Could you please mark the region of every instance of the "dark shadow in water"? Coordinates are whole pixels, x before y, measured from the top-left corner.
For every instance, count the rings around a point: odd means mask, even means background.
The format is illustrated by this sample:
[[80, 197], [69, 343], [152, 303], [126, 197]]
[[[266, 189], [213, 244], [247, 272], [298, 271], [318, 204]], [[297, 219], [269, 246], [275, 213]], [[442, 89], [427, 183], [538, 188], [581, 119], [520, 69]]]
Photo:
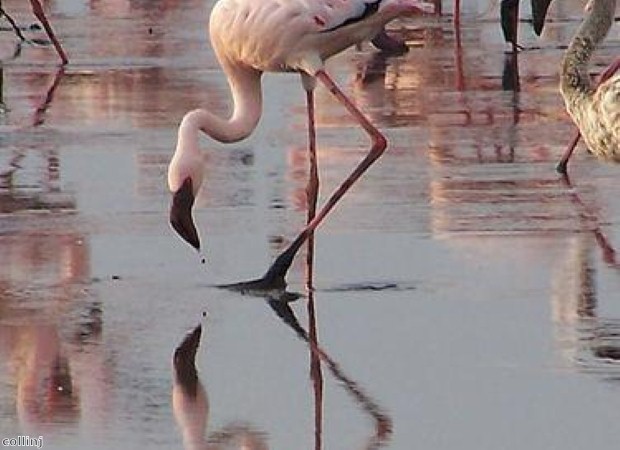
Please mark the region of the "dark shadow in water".
[[389, 282], [361, 282], [359, 283], [344, 284], [318, 289], [321, 292], [328, 292], [332, 293], [343, 292], [366, 292], [389, 291], [401, 292], [406, 291], [415, 290], [416, 286], [412, 284]]
[[228, 425], [212, 433], [207, 441], [206, 434], [208, 425], [209, 407], [207, 392], [200, 378], [195, 366], [196, 353], [199, 346], [203, 327], [199, 324], [185, 336], [174, 352], [173, 361], [173, 377], [172, 402], [174, 416], [183, 436], [184, 449], [189, 450], [203, 450], [219, 448], [219, 445], [225, 445], [229, 448], [240, 448], [250, 450], [268, 450], [266, 434], [249, 425], [236, 423]]

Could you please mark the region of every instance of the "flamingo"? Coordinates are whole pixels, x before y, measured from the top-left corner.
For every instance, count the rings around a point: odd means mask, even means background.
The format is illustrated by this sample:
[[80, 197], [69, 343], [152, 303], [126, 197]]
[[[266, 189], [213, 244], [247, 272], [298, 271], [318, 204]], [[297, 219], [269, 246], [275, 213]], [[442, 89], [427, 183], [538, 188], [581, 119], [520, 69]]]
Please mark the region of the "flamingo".
[[[312, 2], [301, 0], [218, 0], [212, 10], [209, 24], [211, 44], [228, 80], [234, 105], [232, 115], [225, 120], [204, 109], [196, 109], [186, 113], [180, 123], [176, 148], [168, 169], [168, 186], [173, 195], [170, 210], [170, 222], [174, 230], [188, 243], [200, 252], [200, 241], [192, 215], [195, 197], [203, 181], [204, 163], [198, 142], [199, 131], [222, 143], [237, 142], [249, 136], [256, 127], [260, 118], [262, 102], [261, 79], [264, 72], [295, 72], [299, 74], [306, 94], [310, 162], [316, 166], [315, 149], [314, 90], [318, 81], [327, 89], [369, 136], [372, 144], [368, 153], [285, 250], [278, 257], [262, 279], [270, 287], [281, 287], [285, 285], [284, 278], [298, 250], [350, 188], [383, 153], [387, 145], [387, 139], [364, 115], [326, 72], [324, 62], [330, 57], [361, 41], [374, 38], [388, 22], [400, 16], [432, 12], [433, 7], [418, 0], [316, 0]], [[317, 170], [311, 170], [308, 193], [316, 197], [319, 183]]]
[[[620, 76], [616, 72], [620, 66], [620, 58], [616, 59], [601, 75], [598, 87], [593, 86], [588, 71], [589, 62], [597, 46], [606, 36], [613, 23], [617, 0], [590, 0], [586, 8], [589, 13], [570, 43], [562, 61], [560, 79], [560, 90], [569, 114], [577, 126], [589, 150], [599, 158], [620, 162]], [[558, 164], [557, 170], [562, 173], [566, 173], [566, 166], [579, 137], [578, 133]]]
[[[520, 0], [501, 0], [500, 9], [500, 21], [505, 41], [512, 45], [513, 51], [524, 49], [517, 42], [519, 18], [519, 8]], [[543, 29], [548, 8], [552, 0], [531, 0], [532, 18], [534, 30], [537, 35], [540, 35]], [[460, 0], [454, 0], [454, 23], [458, 26], [460, 23], [460, 11], [461, 9]]]
[[[62, 46], [58, 40], [49, 22], [46, 17], [42, 6], [39, 0], [30, 0], [31, 6], [33, 13], [43, 26], [48, 36], [52, 42], [62, 62], [62, 66], [68, 64], [69, 60]], [[24, 42], [25, 39], [16, 23], [2, 8], [1, 3], [0, 4], [0, 11], [7, 19], [10, 23], [18, 37]]]

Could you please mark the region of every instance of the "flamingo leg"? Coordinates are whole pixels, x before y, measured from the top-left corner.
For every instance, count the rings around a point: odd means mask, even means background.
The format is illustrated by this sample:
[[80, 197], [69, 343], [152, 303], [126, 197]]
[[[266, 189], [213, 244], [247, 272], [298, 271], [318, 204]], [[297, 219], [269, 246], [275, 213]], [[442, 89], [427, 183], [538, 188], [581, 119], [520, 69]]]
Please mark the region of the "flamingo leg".
[[[318, 347], [318, 339], [317, 324], [314, 297], [314, 235], [312, 231], [308, 237], [306, 264], [307, 268], [306, 275], [306, 286], [308, 298], [307, 307], [309, 324], [308, 337], [310, 344], [310, 373], [313, 384], [315, 404], [315, 448], [321, 448], [322, 437], [323, 407], [323, 376], [320, 356], [315, 347]], [[314, 89], [306, 89], [306, 96], [308, 119], [308, 150], [310, 167], [308, 183], [306, 191], [307, 197], [307, 223], [311, 222], [316, 214], [319, 186], [318, 161], [316, 151], [316, 133], [314, 107]]]
[[618, 57], [615, 61], [610, 64], [599, 76], [597, 83], [597, 87], [601, 84], [606, 81], [616, 73], [620, 68], [620, 57]]
[[323, 70], [319, 70], [315, 75], [316, 79], [322, 83], [337, 100], [341, 103], [368, 134], [372, 141], [372, 146], [366, 156], [334, 192], [315, 216], [299, 234], [286, 250], [278, 256], [263, 278], [267, 282], [276, 285], [284, 284], [284, 278], [296, 254], [300, 248], [308, 239], [311, 234], [322, 222], [328, 214], [351, 187], [384, 152], [388, 143], [383, 134], [374, 126], [342, 91], [328, 74]]
[[[316, 151], [316, 135], [314, 105], [314, 90], [309, 88], [306, 92], [306, 96], [308, 120], [308, 141], [309, 171], [308, 183], [306, 188], [307, 204], [307, 223], [310, 223], [316, 215], [317, 202], [318, 198], [319, 186], [318, 161]], [[312, 231], [308, 237], [308, 244], [307, 263], [310, 272], [312, 271], [313, 263], [314, 235]], [[309, 273], [308, 280], [312, 280], [312, 273]], [[307, 289], [312, 289], [310, 281]]]
[[581, 137], [581, 133], [577, 130], [567, 148], [556, 166], [556, 171], [562, 174], [567, 174], [567, 165], [569, 160]]
[[0, 1], [0, 16], [1, 16], [5, 17], [13, 29], [13, 30], [16, 35], [22, 42], [26, 40], [26, 39], [21, 30], [15, 21], [2, 7], [1, 2]]
[[[567, 174], [567, 164], [575, 149], [581, 137], [579, 130], [578, 129], [561, 158], [556, 167], [557, 172], [563, 174]], [[597, 81], [597, 87], [615, 74], [620, 68], [620, 58], [617, 58], [614, 62], [609, 65], [600, 75]]]
[[456, 27], [460, 25], [460, 0], [454, 0], [454, 10], [453, 21]]
[[46, 17], [43, 9], [41, 4], [39, 0], [30, 0], [31, 5], [33, 13], [41, 23], [46, 31], [55, 48], [61, 59], [63, 65], [65, 65], [69, 62], [65, 52], [57, 38], [49, 22]]

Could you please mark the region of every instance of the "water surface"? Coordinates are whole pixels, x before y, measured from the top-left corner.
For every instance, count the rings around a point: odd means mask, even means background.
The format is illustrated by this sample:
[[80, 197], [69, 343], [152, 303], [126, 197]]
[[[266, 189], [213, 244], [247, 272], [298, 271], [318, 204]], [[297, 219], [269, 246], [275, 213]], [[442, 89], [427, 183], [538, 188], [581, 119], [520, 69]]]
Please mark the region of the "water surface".
[[[265, 76], [265, 112], [257, 131], [249, 140], [228, 147], [203, 140], [207, 155], [207, 178], [195, 213], [206, 248], [206, 265], [168, 228], [165, 171], [176, 141], [176, 126], [186, 111], [202, 105], [224, 115], [229, 109], [228, 87], [208, 45], [204, 25], [212, 1], [48, 1], [47, 8], [72, 62], [60, 72], [50, 46], [17, 45], [11, 32], [0, 31], [2, 106], [0, 129], [0, 437], [43, 436], [45, 448], [184, 448], [184, 430], [172, 401], [172, 353], [189, 329], [204, 324], [196, 366], [208, 403], [205, 439], [222, 446], [249, 431], [257, 448], [432, 449], [613, 449], [620, 437], [615, 418], [619, 405], [619, 264], [614, 250], [620, 239], [617, 167], [599, 163], [581, 148], [571, 163], [569, 186], [553, 170], [572, 129], [559, 97], [557, 71], [561, 55], [581, 16], [581, 1], [555, 2], [544, 37], [537, 39], [526, 21], [521, 24], [521, 44], [538, 48], [513, 56], [504, 53], [496, 7], [482, 0], [466, 4], [461, 30], [455, 30], [449, 16], [393, 24], [391, 30], [407, 38], [412, 50], [404, 56], [385, 57], [366, 45], [334, 58], [328, 69], [390, 140], [390, 149], [316, 232], [312, 297], [306, 293], [307, 259], [300, 253], [288, 277], [289, 289], [305, 297], [285, 305], [212, 287], [259, 276], [305, 222], [307, 166], [304, 97], [296, 75]], [[317, 91], [322, 201], [366, 152], [367, 139], [325, 91]], [[597, 72], [617, 55], [618, 35], [615, 29], [593, 60]], [[24, 25], [33, 22], [27, 2], [5, 1], [2, 5]]]

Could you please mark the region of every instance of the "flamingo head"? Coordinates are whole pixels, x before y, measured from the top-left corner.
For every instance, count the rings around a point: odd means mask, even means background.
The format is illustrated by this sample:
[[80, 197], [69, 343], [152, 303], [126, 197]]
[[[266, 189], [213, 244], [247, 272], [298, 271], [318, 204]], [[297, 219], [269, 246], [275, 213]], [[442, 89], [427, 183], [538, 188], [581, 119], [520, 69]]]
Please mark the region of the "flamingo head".
[[195, 199], [195, 195], [193, 185], [192, 177], [186, 177], [179, 188], [173, 194], [169, 218], [172, 228], [188, 243], [199, 252], [200, 248], [200, 240], [193, 220], [192, 211]]
[[200, 110], [188, 112], [183, 118], [179, 127], [176, 149], [168, 167], [168, 186], [173, 195], [172, 200], [169, 219], [172, 227], [185, 241], [198, 251], [200, 251], [200, 241], [192, 213], [195, 199], [203, 182], [205, 167], [205, 158], [199, 147], [198, 136], [202, 114]]

